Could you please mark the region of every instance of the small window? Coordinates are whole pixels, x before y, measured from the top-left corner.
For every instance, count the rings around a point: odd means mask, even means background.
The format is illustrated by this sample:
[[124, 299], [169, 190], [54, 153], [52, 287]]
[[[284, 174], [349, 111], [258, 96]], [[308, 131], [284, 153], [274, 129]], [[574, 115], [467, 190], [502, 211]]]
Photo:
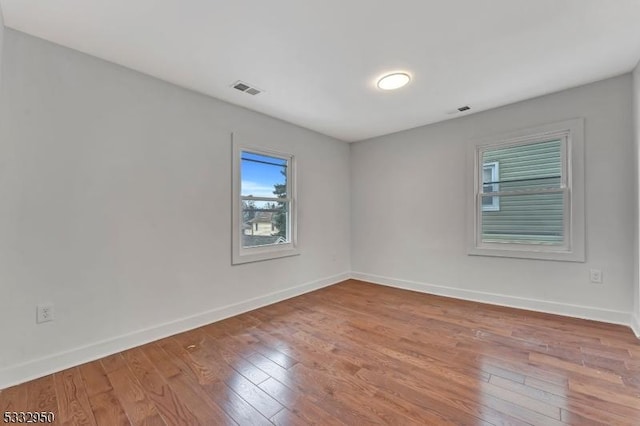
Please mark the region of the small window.
[[584, 209], [582, 120], [575, 120], [517, 133], [512, 136], [474, 145], [472, 170], [474, 169], [472, 209], [470, 213], [470, 254], [562, 260], [584, 261]]
[[[499, 163], [497, 162], [487, 162], [483, 164], [483, 192], [488, 193], [498, 192], [499, 188]], [[482, 198], [482, 211], [499, 211], [500, 207], [499, 196], [487, 196]]]
[[233, 233], [233, 256], [232, 263], [236, 264], [289, 256], [297, 254], [295, 236], [295, 187], [294, 156], [260, 148], [240, 146], [234, 142], [234, 156]]

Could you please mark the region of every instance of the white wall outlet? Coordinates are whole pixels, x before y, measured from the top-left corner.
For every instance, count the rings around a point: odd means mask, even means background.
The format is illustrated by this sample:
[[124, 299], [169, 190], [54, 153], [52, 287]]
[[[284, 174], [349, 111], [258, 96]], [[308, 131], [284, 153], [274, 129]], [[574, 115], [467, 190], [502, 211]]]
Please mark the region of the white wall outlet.
[[54, 307], [52, 303], [47, 303], [45, 304], [41, 304], [37, 305], [37, 317], [36, 321], [38, 324], [40, 323], [52, 321], [54, 320]]
[[590, 272], [590, 281], [593, 283], [602, 283], [602, 271], [598, 269], [591, 269]]

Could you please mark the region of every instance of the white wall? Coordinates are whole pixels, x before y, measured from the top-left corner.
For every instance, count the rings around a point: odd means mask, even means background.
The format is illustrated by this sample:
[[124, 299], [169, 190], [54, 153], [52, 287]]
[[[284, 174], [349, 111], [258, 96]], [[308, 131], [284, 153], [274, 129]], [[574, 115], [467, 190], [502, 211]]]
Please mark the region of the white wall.
[[[625, 75], [596, 83], [469, 116], [358, 143], [352, 145], [352, 269], [356, 276], [378, 282], [460, 297], [624, 323], [629, 323], [632, 307], [635, 189], [631, 103], [631, 75]], [[469, 142], [475, 139], [577, 117], [585, 117], [587, 262], [579, 263], [468, 256], [465, 226], [467, 183], [466, 158]], [[603, 285], [590, 284], [589, 268], [603, 269]]]
[[634, 273], [634, 291], [633, 295], [634, 307], [633, 311], [634, 315], [632, 324], [634, 331], [639, 338], [640, 336], [640, 62], [633, 71], [633, 89], [632, 93], [633, 99], [634, 146], [635, 152], [634, 158], [636, 159], [635, 164], [636, 177], [635, 182], [636, 183], [635, 190], [636, 201], [635, 216], [635, 223], [634, 260], [635, 264]]
[[4, 36], [5, 30], [3, 17], [2, 10], [0, 10], [0, 97], [2, 92], [1, 87], [2, 77], [1, 79], [2, 73], [3, 54]]
[[[0, 388], [33, 377], [229, 315], [300, 292], [345, 279], [350, 268], [349, 191], [349, 146], [343, 142], [201, 95], [9, 29], [5, 33], [4, 93], [0, 103], [3, 128], [0, 137], [0, 325]], [[230, 134], [232, 130], [296, 155], [298, 164], [300, 256], [231, 267], [231, 225], [231, 151]], [[55, 303], [56, 321], [39, 325], [35, 323], [35, 304], [49, 301]]]

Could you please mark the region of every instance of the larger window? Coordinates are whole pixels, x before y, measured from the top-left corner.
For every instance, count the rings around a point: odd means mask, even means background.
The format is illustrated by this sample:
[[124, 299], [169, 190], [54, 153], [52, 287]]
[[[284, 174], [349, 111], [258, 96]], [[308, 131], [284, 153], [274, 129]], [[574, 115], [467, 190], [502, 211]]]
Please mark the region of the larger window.
[[565, 122], [533, 129], [475, 144], [473, 148], [473, 199], [470, 214], [470, 254], [559, 260], [584, 261], [583, 130], [582, 119]]
[[233, 224], [232, 264], [236, 264], [270, 259], [298, 254], [296, 249], [295, 230], [296, 221], [295, 176], [295, 160], [293, 155], [282, 153], [260, 148], [243, 146], [234, 142]]

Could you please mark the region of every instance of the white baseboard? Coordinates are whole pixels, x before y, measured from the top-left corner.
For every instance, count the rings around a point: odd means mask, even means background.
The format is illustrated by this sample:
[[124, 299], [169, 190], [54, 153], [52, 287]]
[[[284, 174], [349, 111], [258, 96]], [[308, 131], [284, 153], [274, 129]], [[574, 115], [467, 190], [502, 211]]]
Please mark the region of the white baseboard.
[[172, 321], [149, 328], [135, 331], [131, 333], [87, 345], [34, 360], [0, 369], [0, 389], [2, 389], [92, 361], [116, 353], [227, 318], [331, 285], [341, 282], [350, 278], [350, 274], [347, 272], [328, 277], [237, 303], [217, 308], [191, 316]]
[[632, 316], [630, 312], [603, 309], [594, 307], [568, 304], [556, 302], [476, 291], [444, 286], [435, 285], [359, 272], [351, 272], [351, 278], [369, 282], [408, 290], [466, 300], [522, 309], [592, 320], [629, 326], [633, 329], [636, 335], [640, 337], [640, 324], [636, 321], [632, 326]]
[[633, 314], [632, 316], [631, 314], [631, 322], [630, 326], [636, 337], [640, 338], [640, 321], [637, 315]]

